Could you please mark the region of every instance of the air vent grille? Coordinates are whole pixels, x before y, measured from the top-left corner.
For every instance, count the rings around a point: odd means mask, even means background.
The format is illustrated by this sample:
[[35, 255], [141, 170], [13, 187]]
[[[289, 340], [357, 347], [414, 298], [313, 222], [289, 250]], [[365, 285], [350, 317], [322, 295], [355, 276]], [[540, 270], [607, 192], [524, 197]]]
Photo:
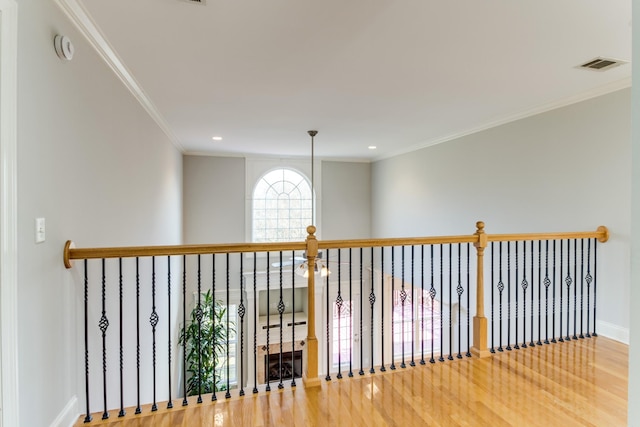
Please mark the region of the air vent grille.
[[197, 4], [206, 5], [206, 0], [182, 0], [190, 3]]
[[579, 66], [579, 68], [588, 69], [596, 71], [604, 71], [618, 66], [627, 63], [627, 61], [609, 58], [597, 57]]

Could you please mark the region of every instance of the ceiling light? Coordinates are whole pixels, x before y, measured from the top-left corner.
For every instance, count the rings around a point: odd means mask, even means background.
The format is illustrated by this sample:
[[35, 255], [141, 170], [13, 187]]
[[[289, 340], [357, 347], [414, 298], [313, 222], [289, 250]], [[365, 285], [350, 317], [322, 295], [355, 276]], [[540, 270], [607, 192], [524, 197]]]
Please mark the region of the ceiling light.
[[222, 137], [220, 136], [215, 136], [211, 138], [215, 141], [221, 141], [222, 139]]
[[367, 149], [373, 150], [377, 149], [377, 146], [371, 145], [367, 147], [369, 148]]

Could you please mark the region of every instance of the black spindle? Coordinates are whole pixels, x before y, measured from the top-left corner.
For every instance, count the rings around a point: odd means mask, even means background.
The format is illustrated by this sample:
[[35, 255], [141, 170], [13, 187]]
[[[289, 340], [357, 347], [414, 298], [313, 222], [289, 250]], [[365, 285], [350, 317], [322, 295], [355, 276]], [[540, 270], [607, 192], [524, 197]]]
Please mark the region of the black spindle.
[[139, 264], [139, 259], [140, 258], [136, 257], [136, 359], [137, 393], [137, 406], [134, 414], [141, 414], [140, 389], [140, 287]]
[[187, 326], [186, 321], [186, 255], [183, 255], [182, 264], [182, 286], [183, 320], [182, 342], [183, 362], [183, 397], [182, 406], [188, 406], [187, 391], [187, 386], [186, 377], [187, 371], [186, 367], [187, 365], [186, 360], [187, 356], [186, 345], [186, 330]]
[[420, 364], [425, 365], [424, 351], [424, 347], [425, 337], [426, 336], [424, 323], [425, 289], [424, 287], [425, 283], [424, 258], [424, 245], [421, 245], [421, 277], [420, 300], [421, 314], [420, 321], [421, 319], [420, 328], [421, 354]]
[[86, 258], [84, 261], [84, 329], [85, 351], [85, 390], [86, 412], [84, 422], [88, 423], [92, 421], [92, 417], [90, 411], [89, 382], [89, 361], [88, 338], [88, 262]]
[[349, 344], [349, 371], [348, 376], [353, 377], [353, 339], [353, 315], [352, 317], [353, 309], [352, 286], [352, 269], [353, 261], [352, 252], [352, 248], [349, 248]]
[[156, 390], [156, 365], [157, 361], [156, 350], [156, 329], [159, 319], [156, 309], [155, 297], [156, 291], [155, 257], [152, 257], [152, 312], [150, 316], [150, 322], [152, 329], [152, 360], [153, 382], [153, 403], [151, 409], [152, 412], [158, 409], [157, 405]]
[[364, 375], [364, 369], [363, 356], [364, 358], [363, 349], [363, 313], [364, 309], [363, 294], [363, 266], [364, 262], [363, 257], [363, 248], [360, 248], [360, 276], [359, 274], [360, 294], [359, 326], [360, 356], [360, 366], [359, 375]]
[[545, 339], [544, 344], [550, 344], [549, 335], [549, 287], [551, 283], [549, 276], [549, 242], [547, 239], [545, 242], [545, 277], [544, 281], [545, 293]]
[[440, 355], [438, 359], [440, 362], [444, 362], [444, 338], [443, 334], [444, 328], [444, 315], [442, 311], [442, 305], [444, 293], [444, 276], [443, 261], [444, 255], [443, 250], [443, 246], [444, 245], [440, 244], [440, 294], [442, 301], [441, 300], [440, 321]]
[[531, 346], [535, 346], [534, 337], [534, 303], [535, 305], [534, 296], [534, 290], [535, 288], [534, 283], [535, 281], [534, 276], [535, 272], [534, 265], [535, 261], [534, 250], [534, 241], [531, 241], [531, 259], [530, 257], [531, 265], [530, 263], [531, 269], [531, 282], [532, 286], [531, 293], [531, 333], [530, 338], [531, 340], [529, 344]]
[[122, 417], [125, 416], [126, 412], [124, 408], [124, 371], [123, 348], [123, 285], [122, 262], [122, 258], [119, 258], [119, 328], [119, 352], [120, 374], [120, 409], [118, 417]]
[[[330, 316], [330, 296], [329, 277], [327, 274], [326, 279], [326, 320], [326, 346], [326, 374], [325, 381], [331, 381], [330, 370], [331, 357], [330, 350], [330, 330], [329, 326], [331, 317]], [[314, 274], [314, 271], [309, 271], [309, 274]], [[327, 260], [328, 258], [329, 252], [327, 249]]]
[[[380, 372], [386, 372], [385, 361], [385, 344], [385, 337], [384, 332], [385, 332], [384, 303], [384, 297], [386, 292], [383, 290], [381, 293], [381, 305], [383, 308], [380, 313], [381, 317], [381, 341], [382, 345], [380, 346], [381, 352], [381, 363]], [[385, 284], [384, 269], [384, 247], [380, 247], [381, 261], [380, 263], [381, 267], [381, 276], [380, 274], [381, 282], [379, 283]], [[393, 359], [393, 350], [392, 352], [392, 361]], [[393, 332], [392, 334], [392, 341], [393, 339]], [[392, 296], [392, 302], [393, 300], [393, 294]], [[384, 284], [383, 287], [384, 290]]]
[[504, 350], [502, 346], [503, 328], [502, 311], [503, 313], [503, 304], [502, 300], [504, 288], [504, 284], [502, 278], [502, 271], [503, 273], [502, 265], [503, 255], [502, 244], [502, 240], [499, 243], [499, 280], [498, 284], [499, 298], [499, 344], [498, 351], [503, 352]]
[[[515, 297], [515, 329], [516, 335], [514, 348], [519, 350], [518, 319], [519, 315], [518, 298], [517, 283], [519, 276], [519, 267], [518, 244], [516, 240], [515, 245], [515, 280], [516, 284]], [[523, 291], [523, 348], [526, 347], [526, 291], [527, 287], [526, 274], [526, 242], [523, 242], [523, 279], [521, 283], [521, 287]]]
[[229, 364], [230, 356], [230, 317], [229, 313], [230, 303], [230, 255], [228, 252], [226, 255], [226, 320], [226, 356], [227, 360], [226, 367], [226, 389], [225, 398], [231, 398], [230, 387], [230, 362]]
[[[435, 300], [436, 292], [434, 284], [434, 245], [430, 245], [430, 288], [429, 292], [431, 303], [431, 352], [430, 363], [435, 363], [434, 353], [435, 349], [435, 341], [434, 336], [435, 332], [434, 317], [434, 312]], [[442, 314], [440, 312], [440, 317]]]
[[256, 302], [257, 294], [257, 254], [255, 251], [253, 254], [253, 305], [254, 309], [253, 322], [254, 320], [253, 329], [253, 346], [254, 364], [253, 362], [254, 370], [254, 385], [253, 392], [254, 394], [258, 393], [257, 382], [257, 326], [258, 310]]
[[[392, 298], [391, 311], [391, 335], [392, 339], [391, 346], [391, 359], [390, 370], [396, 370], [395, 361], [395, 307], [396, 303], [395, 288], [395, 247], [391, 246], [391, 294]], [[383, 345], [384, 348], [384, 342]]]
[[[507, 242], [507, 345], [506, 350], [511, 351], [512, 349], [511, 344], [511, 334], [510, 336], [511, 328], [511, 251], [510, 242]], [[517, 248], [517, 241], [516, 246]]]
[[[244, 387], [244, 319], [246, 311], [244, 300], [244, 287], [243, 264], [243, 259], [244, 255], [239, 252], [240, 268], [239, 278], [240, 280], [240, 303], [238, 307], [238, 315], [240, 319], [240, 371], [239, 396], [245, 396]], [[236, 335], [237, 337], [237, 330]]]
[[461, 245], [462, 244], [458, 243], [458, 284], [456, 289], [458, 296], [458, 351], [457, 358], [460, 359], [462, 358], [461, 349], [462, 349], [461, 338], [462, 332], [461, 327], [462, 323], [461, 314], [461, 308], [462, 302], [461, 297], [464, 290], [462, 286], [461, 271]]
[[198, 394], [197, 403], [202, 403], [202, 379], [203, 375], [202, 368], [202, 353], [201, 349], [202, 341], [202, 323], [203, 313], [201, 301], [201, 256], [199, 253], [197, 256], [197, 294], [196, 317], [198, 328], [197, 350], [198, 354]]
[[577, 282], [578, 274], [577, 276], [578, 260], [578, 254], [577, 239], [574, 239], [574, 277], [573, 275], [575, 281], [574, 286], [574, 294], [573, 317], [573, 334], [572, 339], [578, 339], [577, 332], [577, 307], [578, 303], [577, 298]]
[[[371, 310], [370, 327], [371, 349], [371, 366], [369, 371], [371, 374], [375, 373], [374, 364], [374, 306], [376, 298], [375, 299], [374, 284], [374, 276], [375, 275], [371, 274], [371, 288], [370, 292], [369, 299]], [[374, 272], [374, 249], [375, 248], [371, 247], [371, 271]]]
[[[167, 409], [173, 408], [172, 395], [172, 383], [171, 379], [172, 375], [172, 339], [171, 341], [172, 332], [171, 321], [167, 322], [168, 350], [168, 390], [169, 392], [167, 405]], [[171, 302], [172, 298], [171, 293], [171, 257], [167, 255], [167, 290], [168, 296], [167, 300], [168, 304], [168, 319], [171, 319]]]
[[109, 323], [106, 313], [106, 284], [105, 261], [103, 257], [102, 262], [102, 314], [99, 323], [99, 327], [102, 333], [103, 378], [103, 395], [104, 411], [102, 417], [103, 420], [109, 418], [109, 414], [107, 410], [107, 374], [106, 351], [106, 333]]
[[[216, 254], [212, 254], [212, 288], [211, 293], [212, 297], [211, 318], [213, 334], [211, 346], [212, 346], [211, 353], [215, 361], [218, 359], [217, 354], [218, 350], [216, 328], [216, 317], [217, 319], [216, 311], [217, 307], [216, 306]], [[212, 395], [211, 400], [216, 402], [217, 398], [217, 391], [218, 387], [217, 384], [216, 371], [218, 367], [214, 366], [212, 370]]]
[[581, 253], [580, 276], [581, 280], [580, 291], [580, 333], [579, 337], [584, 338], [583, 328], [584, 312], [584, 239], [581, 239]]
[[590, 272], [591, 268], [591, 239], [587, 239], [587, 275], [585, 278], [587, 285], [587, 304], [586, 315], [587, 317], [586, 322], [586, 326], [587, 330], [586, 333], [586, 337], [591, 338], [590, 327], [590, 308], [591, 310], [590, 301], [590, 286], [592, 282], [592, 277]]
[[[285, 309], [285, 305], [283, 299], [283, 253], [281, 250], [279, 253], [279, 300], [278, 304], [279, 324], [280, 337], [279, 348], [279, 360], [278, 364], [279, 376], [279, 380], [278, 389], [284, 389], [283, 380], [283, 316]], [[292, 353], [295, 351], [294, 346], [292, 346]]]
[[556, 317], [556, 240], [553, 240], [552, 248], [553, 252], [552, 263], [553, 261], [552, 270], [552, 325], [551, 329], [552, 333], [552, 339], [550, 340], [553, 344], [557, 342], [556, 337], [555, 321]]

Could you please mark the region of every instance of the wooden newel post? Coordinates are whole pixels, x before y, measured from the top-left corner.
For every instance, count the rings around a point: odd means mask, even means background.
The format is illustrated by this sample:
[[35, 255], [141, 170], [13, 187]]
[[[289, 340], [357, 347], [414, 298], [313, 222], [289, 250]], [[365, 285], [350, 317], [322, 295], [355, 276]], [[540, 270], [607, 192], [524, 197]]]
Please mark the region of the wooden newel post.
[[491, 355], [487, 345], [488, 339], [488, 331], [487, 320], [484, 313], [484, 251], [487, 245], [488, 238], [484, 231], [485, 223], [479, 220], [476, 224], [477, 230], [475, 234], [478, 238], [477, 242], [473, 245], [477, 248], [477, 279], [476, 302], [476, 314], [473, 319], [473, 345], [470, 352], [477, 357], [487, 357]]
[[312, 225], [307, 227], [306, 252], [308, 267], [308, 290], [307, 288], [308, 298], [307, 329], [306, 358], [303, 380], [305, 387], [311, 387], [320, 386], [321, 384], [318, 372], [318, 342], [316, 337], [315, 328], [315, 264], [318, 251], [318, 243], [315, 235], [316, 227]]

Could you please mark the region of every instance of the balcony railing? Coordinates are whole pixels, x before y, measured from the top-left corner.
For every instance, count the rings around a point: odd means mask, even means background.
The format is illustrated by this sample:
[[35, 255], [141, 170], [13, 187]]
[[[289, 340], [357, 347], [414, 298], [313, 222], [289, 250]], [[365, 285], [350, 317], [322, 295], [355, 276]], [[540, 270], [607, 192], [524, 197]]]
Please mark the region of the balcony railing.
[[[300, 376], [307, 387], [326, 381], [472, 357], [486, 357], [496, 352], [595, 336], [597, 297], [597, 244], [609, 238], [605, 226], [593, 232], [487, 235], [480, 221], [472, 235], [393, 239], [317, 241], [313, 225], [305, 242], [105, 248], [76, 248], [68, 241], [64, 253], [64, 264], [71, 269], [74, 260], [82, 260], [83, 267], [77, 278], [83, 287], [82, 332], [84, 343], [85, 423], [92, 420], [92, 408], [99, 407], [105, 420], [115, 410], [122, 416], [157, 410], [161, 404], [170, 408], [248, 393], [268, 393], [272, 387], [295, 387]], [[485, 302], [490, 306], [489, 319], [485, 313]]]

